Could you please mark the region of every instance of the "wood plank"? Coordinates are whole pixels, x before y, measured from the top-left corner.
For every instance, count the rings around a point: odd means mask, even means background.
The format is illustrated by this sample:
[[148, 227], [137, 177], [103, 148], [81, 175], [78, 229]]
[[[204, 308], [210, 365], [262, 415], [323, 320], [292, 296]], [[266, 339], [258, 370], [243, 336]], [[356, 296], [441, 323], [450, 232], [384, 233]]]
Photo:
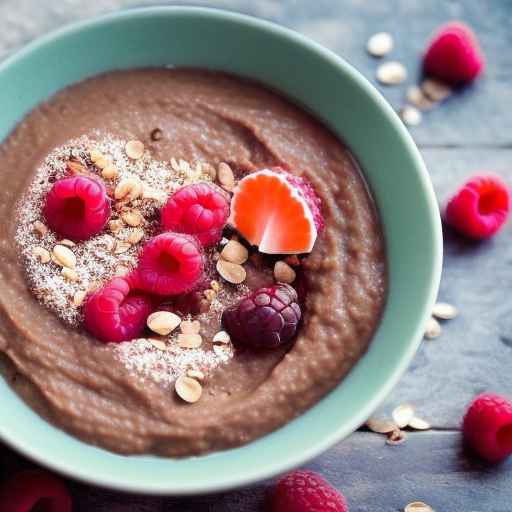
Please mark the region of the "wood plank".
[[[389, 58], [400, 60], [408, 67], [410, 77], [408, 83], [417, 81], [421, 54], [430, 33], [443, 22], [455, 18], [464, 20], [476, 30], [488, 58], [486, 76], [473, 87], [455, 96], [442, 106], [424, 116], [424, 122], [411, 130], [420, 145], [512, 145], [512, 120], [507, 107], [512, 103], [512, 89], [509, 84], [512, 77], [512, 17], [509, 2], [497, 2], [493, 0], [481, 0], [472, 2], [437, 0], [424, 1], [420, 0], [389, 0], [385, 2], [366, 2], [359, 0], [345, 0], [339, 3], [328, 0], [303, 1], [243, 0], [186, 0], [178, 3], [220, 7], [270, 19], [301, 32], [343, 56], [375, 84], [375, 71], [379, 62], [366, 54], [365, 47], [368, 38], [377, 31], [389, 31], [395, 36], [396, 46]], [[161, 3], [148, 0], [101, 0], [83, 3], [78, 10], [74, 2], [19, 0], [4, 0], [0, 5], [0, 19], [5, 20], [0, 43], [0, 58], [33, 38], [69, 22], [119, 8]], [[406, 86], [378, 88], [397, 110], [402, 104]]]
[[[419, 83], [421, 56], [432, 31], [447, 20], [460, 19], [472, 26], [477, 33], [488, 59], [485, 76], [473, 86], [455, 95], [439, 107], [425, 114], [423, 122], [410, 130], [419, 145], [512, 145], [512, 119], [506, 106], [512, 103], [512, 89], [510, 85], [512, 74], [512, 55], [509, 50], [512, 39], [512, 17], [509, 3], [486, 0], [475, 2], [432, 0], [426, 2], [419, 0], [406, 1], [392, 0], [384, 2], [362, 2], [358, 0], [349, 0], [341, 3], [325, 0], [311, 3], [307, 8], [296, 9], [296, 3], [290, 2], [280, 15], [279, 21], [305, 34], [344, 57], [369, 79], [397, 111], [403, 104], [407, 84]], [[370, 36], [379, 31], [389, 31], [395, 38], [395, 50], [389, 55], [389, 59], [398, 60], [408, 67], [409, 77], [405, 85], [389, 87], [378, 84], [375, 78], [375, 71], [381, 60], [373, 58], [366, 54], [365, 45]]]
[[[398, 512], [409, 502], [419, 500], [429, 503], [436, 511], [493, 512], [510, 512], [512, 500], [512, 460], [500, 468], [494, 468], [477, 461], [462, 450], [460, 434], [451, 432], [435, 433], [411, 433], [404, 445], [391, 447], [385, 444], [384, 437], [376, 434], [359, 432], [305, 466], [320, 473], [345, 494], [349, 503], [351, 512]], [[259, 485], [237, 491], [207, 496], [188, 498], [166, 498], [128, 495], [104, 490], [75, 483], [70, 483], [75, 499], [75, 512], [150, 512], [249, 512], [262, 511], [270, 481]], [[6, 463], [2, 457], [0, 468]]]
[[[464, 409], [473, 396], [482, 391], [492, 391], [512, 396], [512, 381], [509, 377], [512, 358], [512, 315], [510, 297], [510, 276], [512, 261], [512, 222], [509, 222], [498, 236], [484, 243], [471, 243], [458, 236], [450, 229], [445, 230], [445, 245], [444, 266], [439, 299], [455, 304], [460, 310], [460, 316], [454, 320], [443, 323], [443, 335], [436, 340], [424, 341], [410, 368], [390, 397], [383, 409], [389, 412], [397, 403], [410, 402], [416, 405], [420, 414], [440, 428], [458, 428]], [[444, 149], [422, 150], [438, 196], [442, 205], [459, 185], [479, 170], [492, 171], [501, 176], [511, 185], [512, 150]]]

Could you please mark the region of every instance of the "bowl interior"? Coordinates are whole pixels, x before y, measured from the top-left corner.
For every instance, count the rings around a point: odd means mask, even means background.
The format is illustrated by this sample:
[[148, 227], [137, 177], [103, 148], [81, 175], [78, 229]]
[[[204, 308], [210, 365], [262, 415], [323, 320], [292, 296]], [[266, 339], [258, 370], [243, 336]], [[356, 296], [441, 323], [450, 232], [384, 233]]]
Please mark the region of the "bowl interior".
[[437, 293], [441, 262], [441, 232], [436, 200], [421, 159], [409, 135], [391, 109], [370, 84], [347, 64], [330, 52], [294, 33], [266, 22], [239, 15], [206, 9], [168, 7], [126, 11], [64, 29], [32, 44], [0, 65], [0, 112], [0, 139], [5, 138], [20, 118], [41, 101], [65, 86], [89, 76], [113, 69], [164, 65], [204, 67], [223, 70], [254, 78], [285, 93], [319, 116], [347, 142], [361, 164], [380, 211], [387, 243], [390, 278], [389, 297], [382, 322], [368, 352], [339, 386], [309, 411], [279, 430], [244, 447], [202, 457], [174, 460], [146, 456], [124, 457], [85, 444], [46, 423], [19, 399], [1, 378], [0, 387], [4, 411], [9, 411], [0, 424], [1, 438], [34, 459], [74, 477], [110, 487], [148, 493], [186, 494], [231, 488], [277, 474], [314, 456], [358, 427], [386, 395], [409, 363], [421, 338], [422, 328]]

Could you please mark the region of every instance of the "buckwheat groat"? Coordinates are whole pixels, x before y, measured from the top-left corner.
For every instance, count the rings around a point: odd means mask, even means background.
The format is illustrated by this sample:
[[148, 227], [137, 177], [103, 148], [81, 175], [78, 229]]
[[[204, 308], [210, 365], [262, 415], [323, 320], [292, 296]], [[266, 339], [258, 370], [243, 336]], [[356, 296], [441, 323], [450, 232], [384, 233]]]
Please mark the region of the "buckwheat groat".
[[189, 456], [241, 445], [278, 428], [306, 410], [337, 385], [367, 349], [384, 307], [387, 286], [384, 243], [377, 213], [354, 157], [332, 132], [305, 111], [258, 84], [227, 75], [197, 70], [148, 69], [109, 73], [69, 87], [32, 111], [0, 147], [4, 184], [0, 192], [0, 213], [6, 221], [0, 233], [0, 346], [3, 371], [16, 390], [37, 412], [59, 427], [88, 442], [122, 453], [154, 453], [165, 456]]

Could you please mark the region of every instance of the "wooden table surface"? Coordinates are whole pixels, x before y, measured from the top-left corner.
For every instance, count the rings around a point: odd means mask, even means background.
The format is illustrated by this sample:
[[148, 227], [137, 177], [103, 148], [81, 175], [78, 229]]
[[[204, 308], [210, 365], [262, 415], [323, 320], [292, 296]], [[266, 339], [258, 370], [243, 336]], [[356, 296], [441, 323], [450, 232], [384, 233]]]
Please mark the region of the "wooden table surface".
[[[419, 414], [435, 426], [432, 431], [410, 434], [404, 445], [387, 446], [382, 436], [361, 430], [306, 465], [322, 474], [346, 494], [352, 512], [395, 512], [414, 500], [427, 501], [436, 511], [495, 512], [512, 512], [512, 461], [498, 467], [490, 467], [467, 456], [461, 449], [460, 420], [467, 402], [478, 392], [493, 391], [512, 396], [512, 303], [509, 296], [512, 271], [512, 221], [494, 240], [482, 244], [468, 243], [450, 231], [445, 231], [445, 257], [440, 299], [455, 304], [460, 310], [460, 317], [444, 324], [442, 336], [434, 341], [423, 342], [411, 366], [382, 408], [388, 414], [398, 403], [409, 402], [416, 406]], [[396, 47], [391, 56], [406, 65], [409, 73], [408, 85], [417, 82], [421, 52], [431, 31], [442, 22], [455, 18], [464, 20], [476, 30], [487, 57], [486, 74], [474, 86], [455, 95], [442, 105], [424, 115], [423, 122], [410, 130], [424, 157], [441, 204], [464, 179], [479, 171], [493, 171], [512, 183], [512, 2], [505, 0], [383, 0], [375, 1], [353, 0], [217, 0], [200, 4], [231, 9], [276, 21], [312, 38], [344, 57], [373, 82], [378, 62], [366, 54], [365, 45], [369, 36], [378, 31], [389, 31], [394, 35]], [[114, 512], [168, 511], [172, 512], [227, 511], [245, 512], [261, 510], [268, 482], [251, 488], [218, 495], [183, 499], [139, 497], [110, 492], [70, 482], [74, 495], [75, 511]], [[0, 36], [0, 58], [38, 35], [70, 21], [123, 7], [146, 5], [154, 2], [103, 0], [92, 2], [73, 0], [3, 0], [0, 4], [0, 17], [3, 27]], [[4, 448], [0, 458], [0, 476], [5, 477], [30, 463]], [[395, 108], [402, 106], [405, 86], [378, 87]]]

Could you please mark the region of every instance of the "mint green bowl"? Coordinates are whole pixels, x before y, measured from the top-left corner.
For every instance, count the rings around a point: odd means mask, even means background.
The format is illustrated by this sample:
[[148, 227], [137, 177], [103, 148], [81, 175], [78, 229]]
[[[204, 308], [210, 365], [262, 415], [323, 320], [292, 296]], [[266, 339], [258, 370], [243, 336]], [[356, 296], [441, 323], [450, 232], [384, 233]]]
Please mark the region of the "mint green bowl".
[[362, 424], [397, 382], [414, 355], [422, 336], [423, 328], [437, 294], [442, 261], [442, 238], [437, 203], [423, 162], [410, 136], [386, 101], [358, 72], [336, 55], [298, 34], [267, 22], [236, 14], [200, 8], [162, 7], [120, 12], [69, 27], [38, 40], [0, 64], [0, 138], [4, 139], [22, 117], [41, 101], [69, 84], [111, 69], [169, 65], [203, 67], [223, 70], [254, 78], [286, 94], [319, 116], [346, 141], [359, 160], [378, 206], [384, 227], [389, 261], [390, 287], [388, 300], [383, 319], [368, 352], [339, 386], [309, 411], [277, 431], [240, 448], [200, 457], [177, 460], [145, 456], [120, 456], [86, 444], [50, 425], [25, 405], [1, 378], [0, 385], [3, 415], [0, 424], [0, 436], [9, 445], [42, 464], [75, 478], [103, 486], [137, 492], [180, 495], [210, 492], [241, 486], [275, 475], [305, 462], [347, 436]]

